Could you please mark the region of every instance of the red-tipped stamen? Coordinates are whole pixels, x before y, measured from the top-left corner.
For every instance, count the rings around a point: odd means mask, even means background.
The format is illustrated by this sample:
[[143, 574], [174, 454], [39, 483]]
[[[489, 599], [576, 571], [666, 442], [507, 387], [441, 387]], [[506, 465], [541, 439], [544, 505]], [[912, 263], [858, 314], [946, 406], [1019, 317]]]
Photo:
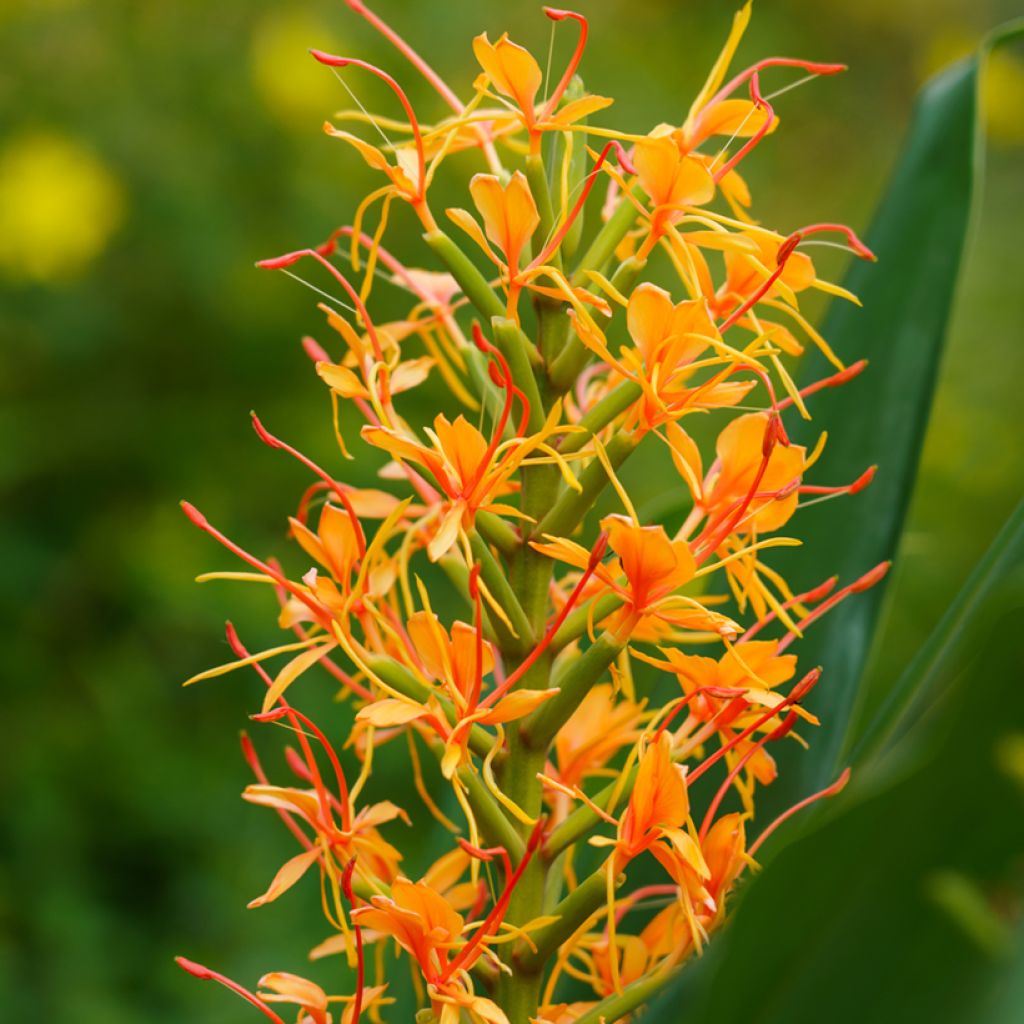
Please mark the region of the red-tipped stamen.
[[[722, 700], [729, 700], [730, 703], [716, 710], [707, 725], [715, 723], [729, 711], [733, 698], [743, 698], [747, 692], [743, 689], [712, 686], [703, 686], [696, 689], [678, 700], [672, 710], [661, 723], [655, 733], [656, 743], [670, 726], [680, 712], [689, 705], [692, 700], [699, 696], [708, 696]], [[668, 671], [672, 671], [672, 665], [668, 661], [659, 664], [664, 666]]]
[[[823, 389], [844, 384], [860, 374], [868, 365], [868, 360], [860, 360], [834, 374], [813, 383], [801, 389], [799, 395], [804, 398]], [[780, 412], [794, 403], [793, 396], [787, 396], [778, 403], [777, 408]]]
[[821, 495], [831, 495], [846, 494], [853, 495], [858, 493], [870, 485], [877, 471], [877, 465], [872, 465], [850, 484], [833, 486], [813, 485], [800, 485], [798, 489], [800, 494]]
[[[293, 729], [297, 736], [305, 758], [308, 777], [317, 793], [323, 823], [325, 828], [333, 829], [334, 823], [330, 812], [331, 802], [330, 795], [324, 784], [311, 747], [296, 713], [282, 695], [278, 700], [280, 712], [288, 714]], [[251, 656], [242, 642], [233, 625], [229, 622], [226, 628], [226, 634], [229, 645], [236, 656], [243, 659]], [[268, 688], [273, 685], [273, 681], [261, 663], [254, 661], [253, 666]]]
[[723, 86], [702, 108], [702, 113], [727, 97], [746, 81], [765, 69], [773, 67], [795, 67], [813, 75], [826, 76], [836, 74], [846, 70], [846, 64], [812, 62], [789, 58], [766, 58], [745, 69]]
[[285, 1024], [281, 1017], [272, 1011], [263, 1000], [247, 989], [223, 975], [204, 966], [181, 956], [175, 956], [175, 962], [191, 975], [202, 980], [213, 980], [226, 987], [258, 1009], [268, 1018], [276, 1024]]
[[[251, 740], [247, 733], [243, 732], [240, 737], [240, 742], [243, 755], [254, 776], [261, 785], [269, 785], [269, 779], [262, 767]], [[274, 809], [283, 823], [304, 848], [308, 850], [312, 849], [313, 843], [305, 834], [290, 813], [282, 808], [276, 806]]]
[[260, 440], [270, 447], [287, 452], [321, 478], [324, 483], [340, 501], [349, 517], [355, 534], [360, 559], [364, 558], [366, 553], [366, 539], [364, 531], [348, 496], [340, 484], [329, 474], [316, 463], [293, 447], [267, 431], [255, 412], [250, 412], [252, 425]]
[[700, 828], [698, 838], [699, 843], [703, 844], [720, 805], [726, 794], [749, 761], [770, 742], [783, 738], [792, 730], [799, 718], [795, 711], [790, 711], [778, 728], [759, 738], [743, 754], [726, 776], [708, 807]]
[[755, 292], [734, 311], [719, 327], [719, 332], [723, 333], [734, 324], [765, 296], [784, 271], [786, 263], [798, 246], [808, 235], [836, 231], [845, 235], [850, 248], [858, 257], [873, 261], [877, 260], [874, 254], [850, 228], [844, 225], [831, 223], [819, 223], [806, 226], [788, 235], [779, 246], [776, 257], [776, 268]]
[[745, 497], [740, 504], [724, 522], [714, 527], [708, 526], [695, 543], [694, 547], [700, 547], [704, 549], [695, 559], [698, 565], [708, 558], [741, 520], [754, 499], [763, 478], [767, 470], [775, 445], [779, 439], [778, 433], [781, 422], [777, 415], [772, 414], [766, 424], [762, 449], [762, 458], [757, 471]]
[[365, 327], [378, 362], [384, 362], [383, 351], [373, 322], [358, 292], [339, 269], [326, 258], [336, 250], [336, 242], [330, 241], [317, 248], [307, 248], [287, 253], [281, 256], [258, 261], [256, 265], [260, 268], [274, 270], [285, 269], [305, 257], [311, 257], [323, 265], [342, 286], [348, 295]]
[[581, 14], [570, 10], [544, 7], [543, 11], [547, 17], [556, 22], [571, 19], [576, 21], [580, 27], [580, 32], [576, 48], [558, 84], [546, 102], [540, 114], [541, 122], [550, 116], [567, 89], [579, 65], [586, 47], [589, 29], [588, 20]]
[[[364, 994], [365, 980], [365, 968], [362, 931], [357, 921], [350, 916], [355, 939], [356, 953], [356, 989], [352, 1005], [352, 1014], [349, 1024], [359, 1024]], [[352, 879], [357, 857], [353, 856], [343, 868], [341, 883], [343, 893], [349, 904], [351, 910], [355, 910], [355, 896], [352, 884]]]
[[607, 548], [608, 540], [608, 532], [602, 532], [596, 540], [586, 568], [560, 611], [539, 642], [523, 662], [482, 702], [481, 707], [489, 708], [515, 685], [549, 646], [561, 626], [581, 596], [587, 583], [599, 565]]
[[272, 579], [289, 593], [304, 603], [313, 613], [316, 620], [328, 629], [332, 618], [327, 609], [288, 579], [278, 570], [248, 553], [211, 525], [195, 506], [186, 501], [181, 501], [181, 508], [192, 523], [215, 539], [231, 552], [251, 566]]
[[750, 95], [756, 109], [760, 109], [764, 114], [764, 122], [737, 152], [720, 168], [713, 175], [714, 182], [718, 183], [740, 163], [762, 140], [771, 128], [775, 118], [773, 106], [761, 95], [758, 76], [755, 72], [750, 78]]
[[447, 981], [458, 970], [471, 965], [471, 955], [492, 930], [503, 918], [514, 890], [522, 875], [542, 841], [545, 818], [540, 818], [534, 827], [528, 840], [522, 859], [513, 873], [507, 880], [503, 892], [488, 915], [457, 955], [441, 973], [441, 982]]
[[829, 798], [836, 795], [844, 789], [850, 779], [850, 769], [846, 768], [835, 782], [829, 786], [802, 800], [784, 812], [767, 827], [749, 848], [748, 852], [752, 857], [760, 847], [779, 826], [799, 811], [823, 798]]
[[[466, 107], [450, 88], [419, 53], [379, 16], [359, 0], [345, 0], [350, 8], [361, 16], [398, 50], [429, 83], [456, 114], [462, 114]], [[482, 125], [475, 125], [474, 129], [483, 146], [490, 165], [497, 172], [501, 166], [491, 139]]]
[[347, 782], [340, 761], [334, 748], [320, 728], [306, 715], [289, 705], [250, 716], [254, 721], [265, 722], [274, 722], [285, 716], [297, 719], [308, 728], [324, 749], [331, 763], [338, 787], [341, 805], [342, 827], [344, 832], [351, 832], [352, 826], [351, 804]]
[[803, 677], [792, 689], [789, 695], [778, 704], [760, 716], [748, 727], [734, 736], [710, 755], [687, 776], [688, 785], [693, 783], [731, 750], [778, 715], [786, 708], [802, 700], [821, 677], [821, 668], [814, 668]]
[[[856, 593], [860, 593], [874, 586], [884, 578], [891, 566], [891, 561], [884, 561], [850, 584], [840, 590], [818, 606], [796, 624], [796, 628], [802, 632], [805, 628], [824, 615], [849, 596]], [[786, 633], [778, 644], [777, 653], [782, 653], [797, 636], [795, 632], [791, 631]]]
[[838, 580], [838, 576], [832, 576], [817, 586], [782, 603], [779, 609], [772, 609], [748, 628], [737, 642], [742, 643], [751, 639], [767, 625], [776, 619], [781, 611], [786, 611], [796, 605], [816, 603], [829, 595], [833, 590]]
[[598, 173], [612, 150], [617, 153], [619, 163], [626, 172], [632, 174], [637, 173], [620, 141], [614, 140], [606, 144], [601, 151], [585, 181], [579, 197], [571, 210], [552, 238], [538, 256], [534, 258], [522, 273], [530, 271], [543, 264], [559, 246], [580, 213], [596, 181]]
[[496, 856], [502, 859], [506, 878], [510, 877], [513, 872], [510, 858], [506, 849], [500, 846], [485, 848], [478, 847], [461, 837], [455, 837], [458, 844], [467, 854], [485, 863], [491, 863]]
[[418, 174], [416, 203], [421, 204], [425, 199], [426, 179], [425, 154], [419, 123], [408, 97], [396, 80], [386, 72], [372, 64], [357, 58], [346, 58], [330, 54], [312, 48], [309, 53], [320, 63], [333, 68], [357, 67], [366, 70], [384, 82], [395, 94], [402, 106], [409, 121], [417, 154]]

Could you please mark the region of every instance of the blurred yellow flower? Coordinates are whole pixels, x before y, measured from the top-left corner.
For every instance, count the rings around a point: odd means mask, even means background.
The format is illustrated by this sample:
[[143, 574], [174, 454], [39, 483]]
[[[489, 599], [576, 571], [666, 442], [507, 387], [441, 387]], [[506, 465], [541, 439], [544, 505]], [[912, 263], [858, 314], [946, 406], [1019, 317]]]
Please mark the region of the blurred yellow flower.
[[308, 51], [313, 47], [338, 50], [338, 36], [306, 13], [281, 9], [271, 11], [256, 24], [250, 48], [250, 71], [255, 91], [268, 111], [284, 125], [300, 131], [307, 131], [311, 119], [318, 126], [325, 115], [334, 111], [339, 103], [339, 87], [333, 76], [311, 58]]
[[0, 273], [14, 280], [49, 282], [77, 275], [103, 250], [122, 218], [124, 210], [124, 191], [119, 181], [95, 155], [76, 140], [50, 131], [37, 131], [12, 140], [0, 152]]

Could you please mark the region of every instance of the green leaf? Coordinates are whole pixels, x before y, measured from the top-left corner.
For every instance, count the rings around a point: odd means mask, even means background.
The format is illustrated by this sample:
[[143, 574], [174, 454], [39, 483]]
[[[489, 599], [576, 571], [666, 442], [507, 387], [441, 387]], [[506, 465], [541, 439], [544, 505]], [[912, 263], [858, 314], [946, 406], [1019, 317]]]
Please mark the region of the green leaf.
[[[927, 654], [912, 665], [898, 687], [903, 716], [885, 715], [885, 724], [900, 724], [900, 740], [799, 836], [772, 859], [763, 874], [748, 885], [737, 914], [703, 963], [690, 965], [669, 1000], [654, 1006], [650, 1019], [678, 1020], [681, 999], [688, 1024], [741, 1020], [748, 1024], [790, 1024], [826, 1020], [831, 1024], [928, 1020], [934, 1024], [1019, 1019], [1008, 1011], [1016, 989], [1008, 988], [1015, 963], [1021, 963], [1024, 935], [1013, 929], [1013, 888], [1024, 851], [1024, 831], [1020, 827], [1024, 779], [1024, 687], [1006, 683], [1019, 680], [1024, 636], [1024, 504], [1020, 505], [927, 644]], [[984, 794], [985, 813], [978, 814], [976, 794]], [[917, 699], [907, 708], [901, 698], [913, 694]]]
[[[954, 65], [930, 81], [920, 93], [900, 160], [866, 239], [879, 262], [855, 262], [843, 284], [862, 299], [862, 308], [840, 300], [833, 303], [822, 332], [845, 361], [868, 358], [868, 368], [852, 382], [813, 401], [813, 421], [794, 425], [793, 440], [811, 444], [823, 429], [830, 435], [826, 450], [814, 473], [817, 481], [836, 484], [854, 481], [869, 465], [879, 466], [875, 481], [862, 494], [799, 511], [797, 527], [805, 545], [785, 560], [784, 571], [797, 591], [814, 585], [835, 572], [848, 583], [879, 563], [894, 558], [904, 524], [930, 408], [971, 210], [979, 148], [976, 143], [978, 55]], [[886, 583], [848, 600], [810, 630], [798, 649], [804, 666], [823, 665], [823, 680], [809, 703], [822, 719], [809, 752], [785, 760], [769, 804], [776, 810], [830, 782], [838, 772], [840, 755], [875, 630]], [[817, 354], [805, 366], [807, 382], [835, 371]]]

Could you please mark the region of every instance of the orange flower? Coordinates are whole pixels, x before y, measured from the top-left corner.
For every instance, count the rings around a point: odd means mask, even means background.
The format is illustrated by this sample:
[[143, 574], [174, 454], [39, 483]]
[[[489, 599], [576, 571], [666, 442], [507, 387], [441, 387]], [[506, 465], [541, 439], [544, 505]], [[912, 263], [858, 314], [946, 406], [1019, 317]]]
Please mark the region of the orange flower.
[[649, 236], [641, 252], [642, 258], [667, 231], [669, 226], [681, 219], [687, 206], [699, 206], [710, 202], [715, 193], [715, 183], [704, 161], [682, 150], [674, 135], [660, 135], [639, 140], [635, 145], [632, 159], [637, 171], [639, 182], [653, 204]]
[[[608, 534], [608, 545], [618, 557], [598, 566], [593, 577], [604, 584], [605, 588], [623, 599], [624, 605], [610, 627], [624, 643], [648, 615], [683, 629], [735, 634], [739, 627], [726, 617], [710, 611], [694, 599], [678, 594], [679, 590], [693, 579], [697, 566], [686, 540], [670, 540], [662, 526], [640, 526], [624, 516], [615, 514], [601, 520], [601, 526]], [[585, 548], [565, 538], [552, 538], [543, 542], [531, 542], [531, 546], [542, 553], [580, 569], [587, 567], [591, 555]]]
[[497, 454], [498, 444], [486, 440], [479, 430], [460, 415], [452, 422], [442, 413], [434, 419], [434, 429], [426, 431], [432, 443], [428, 446], [394, 429], [381, 426], [364, 426], [362, 435], [366, 441], [389, 452], [395, 458], [406, 459], [425, 467], [438, 483], [448, 500], [440, 510], [434, 534], [427, 549], [432, 560], [438, 560], [453, 546], [460, 529], [470, 527], [478, 511], [485, 510], [507, 515], [519, 516], [518, 509], [493, 500], [498, 496], [511, 490], [508, 481], [529, 450], [525, 444], [508, 449], [501, 455]]
[[779, 529], [790, 519], [798, 503], [797, 488], [807, 465], [807, 451], [803, 446], [774, 444], [765, 455], [767, 433], [770, 421], [770, 413], [749, 413], [732, 420], [719, 435], [716, 444], [717, 461], [705, 477], [698, 448], [677, 424], [669, 428], [668, 437], [672, 446], [674, 462], [693, 493], [696, 514], [708, 517], [709, 527], [721, 525], [750, 498], [749, 502], [731, 532], [769, 532]]
[[574, 324], [580, 340], [624, 376], [637, 382], [643, 388], [643, 396], [625, 425], [650, 431], [665, 422], [674, 421], [690, 410], [735, 405], [752, 389], [754, 381], [731, 382], [718, 375], [706, 384], [687, 386], [696, 369], [693, 364], [708, 348], [721, 344], [721, 337], [705, 299], [687, 300], [674, 304], [668, 292], [652, 283], [642, 283], [631, 293], [626, 310], [627, 327], [635, 348], [625, 349], [618, 359], [609, 351], [604, 336], [595, 326], [576, 318]]

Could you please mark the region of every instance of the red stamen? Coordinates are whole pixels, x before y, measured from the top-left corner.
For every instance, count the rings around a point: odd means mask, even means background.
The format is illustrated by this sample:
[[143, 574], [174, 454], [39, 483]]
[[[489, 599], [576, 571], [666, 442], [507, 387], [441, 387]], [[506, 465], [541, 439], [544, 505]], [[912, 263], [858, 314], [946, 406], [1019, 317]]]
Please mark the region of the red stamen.
[[728, 752], [778, 715], [783, 709], [801, 701], [821, 677], [821, 668], [814, 668], [798, 683], [793, 687], [789, 695], [779, 704], [757, 718], [754, 723], [741, 732], [732, 737], [707, 758], [691, 772], [687, 775], [687, 784], [690, 785], [709, 769]]
[[[278, 700], [281, 710], [289, 714], [291, 724], [298, 738], [306, 759], [308, 776], [317, 792], [324, 827], [333, 829], [334, 825], [330, 812], [331, 800], [318, 769], [312, 749], [305, 734], [301, 728], [297, 715], [282, 695]], [[240, 639], [233, 625], [229, 622], [226, 629], [227, 640], [233, 652], [238, 658], [248, 658], [250, 654]], [[254, 662], [253, 666], [268, 687], [272, 685], [273, 681], [260, 662]]]
[[[785, 611], [798, 604], [813, 603], [822, 600], [830, 594], [838, 581], [838, 576], [832, 576], [816, 587], [810, 590], [792, 597], [781, 605], [780, 610]], [[779, 613], [776, 609], [773, 609], [754, 623], [739, 639], [739, 643], [745, 642], [753, 637], [763, 628], [777, 618]]]
[[752, 65], [733, 78], [714, 95], [702, 109], [702, 114], [722, 100], [726, 98], [745, 81], [762, 71], [770, 67], [793, 67], [801, 69], [810, 74], [825, 76], [839, 73], [846, 70], [846, 65], [819, 63], [787, 58], [767, 58]]
[[854, 495], [867, 487], [872, 482], [878, 467], [874, 465], [865, 470], [853, 483], [847, 485], [833, 486], [811, 485], [800, 485], [798, 489], [801, 494], [825, 495], [842, 494]]
[[341, 271], [325, 258], [336, 250], [336, 242], [330, 241], [317, 248], [308, 248], [291, 252], [278, 257], [258, 261], [256, 266], [262, 269], [284, 269], [294, 264], [304, 257], [310, 257], [322, 264], [343, 287], [356, 309], [359, 316], [366, 328], [377, 362], [384, 362], [383, 353], [375, 327], [360, 296]]
[[[365, 981], [365, 969], [363, 943], [361, 928], [357, 921], [350, 916], [355, 938], [357, 966], [356, 975], [356, 990], [352, 1006], [352, 1013], [350, 1024], [359, 1024], [363, 1001]], [[344, 867], [341, 879], [342, 890], [352, 910], [355, 910], [355, 896], [352, 885], [352, 879], [357, 857], [353, 856]]]
[[[843, 588], [821, 604], [797, 623], [797, 629], [801, 631], [828, 612], [851, 594], [860, 593], [875, 585], [883, 579], [891, 566], [891, 561], [884, 561], [847, 586]], [[776, 653], [782, 653], [796, 637], [796, 632], [788, 631], [780, 641]]]
[[267, 1006], [267, 1004], [256, 995], [225, 976], [206, 967], [181, 956], [177, 956], [174, 961], [191, 975], [202, 980], [211, 980], [216, 981], [232, 991], [261, 1011], [267, 1017], [276, 1024], [284, 1024], [283, 1020]]
[[580, 213], [596, 181], [597, 175], [612, 149], [616, 152], [620, 166], [628, 173], [635, 174], [636, 170], [620, 142], [613, 140], [606, 144], [601, 151], [591, 171], [587, 177], [581, 192], [574, 206], [552, 238], [537, 257], [532, 260], [524, 272], [532, 270], [544, 263], [559, 246]]
[[756, 108], [764, 111], [765, 117], [763, 123], [747, 141], [713, 176], [715, 183], [719, 182], [758, 145], [771, 128], [775, 117], [773, 108], [767, 100], [763, 98], [760, 92], [758, 76], [755, 72], [750, 81], [750, 92], [751, 98]]
[[566, 602], [540, 641], [522, 663], [482, 702], [481, 707], [489, 708], [507, 692], [525, 673], [544, 652], [550, 644], [564, 621], [580, 597], [589, 579], [597, 569], [606, 550], [608, 542], [608, 533], [603, 531], [596, 540], [587, 566]]
[[283, 450], [290, 454], [322, 479], [342, 503], [353, 527], [360, 558], [366, 557], [366, 539], [364, 531], [347, 494], [339, 483], [316, 463], [291, 446], [269, 433], [263, 425], [255, 412], [250, 412], [252, 424], [260, 440], [270, 447]]
[[780, 727], [758, 739], [741, 757], [727, 775], [708, 807], [700, 828], [698, 839], [702, 846], [718, 808], [732, 784], [749, 761], [770, 742], [784, 737], [793, 727], [798, 719], [797, 713], [791, 711], [783, 722]]
[[552, 113], [571, 82], [573, 76], [580, 63], [586, 46], [589, 28], [587, 19], [583, 15], [573, 11], [548, 7], [544, 7], [543, 11], [547, 17], [556, 22], [571, 19], [576, 21], [580, 27], [580, 32], [576, 48], [561, 79], [542, 109], [540, 116], [542, 122]]
[[496, 856], [502, 858], [506, 878], [510, 877], [513, 871], [507, 850], [503, 847], [482, 848], [475, 846], [460, 836], [455, 839], [461, 848], [470, 855], [483, 862], [490, 863]]
[[[868, 365], [868, 360], [860, 360], [845, 368], [845, 369], [802, 388], [799, 392], [801, 397], [806, 397], [825, 388], [842, 385], [860, 374]], [[795, 399], [788, 396], [778, 403], [777, 407], [780, 411], [792, 405]]]
[[802, 800], [784, 812], [767, 827], [749, 848], [749, 853], [752, 857], [768, 837], [781, 825], [792, 816], [804, 808], [820, 799], [834, 796], [843, 790], [850, 779], [850, 769], [846, 768], [835, 782], [829, 786]]
[[180, 501], [181, 508], [192, 523], [221, 543], [226, 548], [248, 564], [271, 578], [289, 593], [304, 603], [313, 613], [317, 621], [326, 628], [330, 627], [331, 617], [328, 610], [289, 580], [277, 569], [251, 555], [213, 527], [203, 515], [188, 501]]
[[774, 412], [770, 416], [766, 425], [762, 447], [762, 458], [757, 472], [745, 498], [726, 521], [716, 528], [708, 526], [695, 543], [695, 546], [703, 546], [705, 550], [695, 557], [698, 565], [708, 558], [741, 520], [752, 502], [768, 467], [781, 426], [781, 421]]
[[419, 124], [408, 97], [392, 76], [374, 65], [357, 58], [345, 58], [329, 54], [312, 48], [309, 53], [319, 62], [333, 68], [358, 67], [370, 72], [388, 85], [398, 98], [408, 118], [417, 154], [418, 170], [417, 195], [416, 203], [422, 203], [425, 197], [426, 177], [424, 148]]
[[540, 845], [542, 840], [545, 818], [540, 818], [534, 827], [529, 838], [521, 861], [513, 874], [507, 879], [504, 891], [489, 914], [453, 960], [441, 973], [440, 980], [445, 983], [455, 971], [468, 964], [470, 957], [486, 936], [502, 919], [517, 883]]
[[[706, 695], [719, 699], [728, 700], [732, 698], [741, 698], [745, 696], [746, 691], [742, 689], [713, 686], [703, 686], [696, 689], [682, 698], [665, 718], [655, 733], [655, 741], [659, 740], [662, 735], [671, 725], [678, 714], [697, 696]], [[714, 722], [728, 711], [730, 705], [726, 705], [716, 711], [707, 724]], [[671, 662], [659, 663], [665, 666], [668, 671], [672, 671]]]
[[343, 832], [351, 832], [352, 827], [350, 798], [346, 779], [336, 751], [320, 728], [305, 714], [290, 706], [290, 704], [267, 712], [250, 715], [254, 721], [265, 722], [275, 722], [286, 716], [297, 719], [310, 730], [326, 752], [335, 774], [340, 796]]
[[[242, 732], [240, 738], [241, 748], [245, 759], [258, 782], [263, 785], [269, 785], [269, 779], [263, 769], [251, 740], [246, 733]], [[306, 850], [312, 849], [313, 845], [310, 839], [306, 836], [290, 813], [281, 808], [274, 808], [279, 817], [293, 835]]]

